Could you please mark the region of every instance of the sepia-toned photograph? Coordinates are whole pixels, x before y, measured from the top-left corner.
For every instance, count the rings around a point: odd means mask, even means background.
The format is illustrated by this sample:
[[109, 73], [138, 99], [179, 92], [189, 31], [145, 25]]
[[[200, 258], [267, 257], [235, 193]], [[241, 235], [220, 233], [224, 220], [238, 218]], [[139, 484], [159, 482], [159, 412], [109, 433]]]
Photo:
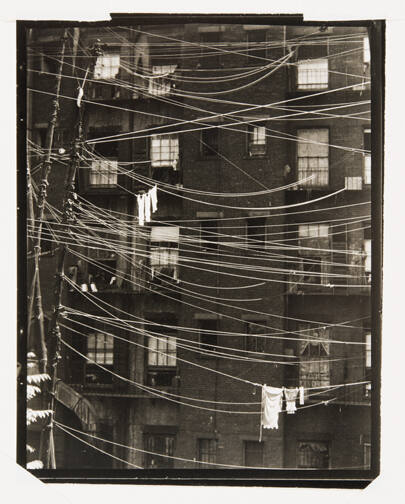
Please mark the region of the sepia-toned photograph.
[[112, 14], [110, 22], [18, 22], [19, 109], [26, 117], [18, 132], [19, 153], [19, 258], [18, 421], [18, 463], [44, 481], [95, 477], [102, 483], [133, 474], [140, 480], [193, 477], [193, 485], [236, 478], [268, 485], [278, 481], [351, 480], [364, 487], [379, 473], [382, 189], [383, 165], [384, 22], [309, 22], [300, 16]]

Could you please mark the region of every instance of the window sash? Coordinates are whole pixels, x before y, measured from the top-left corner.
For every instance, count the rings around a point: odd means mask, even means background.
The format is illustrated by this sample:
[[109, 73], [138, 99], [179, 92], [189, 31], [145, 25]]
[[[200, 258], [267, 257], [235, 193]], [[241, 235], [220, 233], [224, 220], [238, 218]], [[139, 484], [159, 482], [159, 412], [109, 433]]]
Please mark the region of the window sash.
[[93, 160], [91, 164], [89, 175], [89, 185], [94, 186], [113, 186], [117, 185], [118, 179], [118, 160]]
[[96, 64], [94, 70], [94, 79], [98, 80], [101, 79], [111, 79], [115, 78], [119, 71], [120, 65], [120, 55], [117, 53], [105, 53], [97, 57]]
[[[329, 179], [329, 130], [325, 128], [314, 129], [303, 129], [297, 131], [298, 143], [298, 181], [303, 181], [301, 185], [310, 186], [323, 186], [328, 185]], [[303, 180], [311, 176], [315, 176], [304, 182]]]
[[99, 332], [97, 333], [93, 333], [88, 336], [87, 345], [87, 357], [96, 363], [100, 364], [109, 365], [113, 365], [113, 353], [114, 342], [113, 337], [114, 336]]
[[366, 273], [371, 273], [372, 269], [372, 256], [371, 243], [371, 239], [368, 239], [364, 240], [364, 251], [365, 255], [364, 264], [364, 269]]
[[217, 439], [212, 439], [207, 438], [205, 439], [199, 439], [198, 442], [198, 460], [202, 462], [212, 463], [216, 463], [216, 459]]
[[310, 60], [298, 61], [297, 74], [297, 87], [302, 90], [313, 89], [324, 89], [328, 88], [329, 81], [328, 66], [328, 59], [314, 59]]
[[176, 359], [177, 355], [176, 344], [176, 338], [172, 336], [158, 335], [160, 336], [150, 336], [148, 339], [148, 366], [172, 367], [176, 366]]
[[300, 224], [298, 228], [300, 238], [313, 238], [328, 237], [329, 233], [329, 224]]
[[370, 185], [371, 183], [371, 155], [369, 154], [364, 154], [363, 157], [363, 175], [364, 183]]
[[297, 466], [301, 468], [329, 468], [329, 445], [327, 442], [313, 441], [299, 441], [297, 448]]
[[371, 333], [369, 333], [365, 335], [365, 344], [366, 342], [365, 349], [365, 367], [367, 368], [371, 368], [372, 366], [372, 349], [371, 344], [372, 346], [371, 339]]
[[150, 153], [151, 165], [153, 167], [160, 167], [169, 166], [176, 167], [179, 159], [179, 141], [177, 135], [153, 135], [151, 139]]
[[163, 65], [159, 66], [152, 66], [152, 76], [149, 80], [149, 93], [158, 96], [163, 96], [169, 94], [171, 89], [171, 82], [166, 78], [170, 75], [177, 69], [177, 65]]

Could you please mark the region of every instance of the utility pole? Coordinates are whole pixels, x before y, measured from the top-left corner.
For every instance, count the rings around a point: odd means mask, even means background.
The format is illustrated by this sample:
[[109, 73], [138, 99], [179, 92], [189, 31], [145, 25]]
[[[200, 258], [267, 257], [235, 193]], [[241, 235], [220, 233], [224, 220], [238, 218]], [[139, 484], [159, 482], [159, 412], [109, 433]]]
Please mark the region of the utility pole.
[[[54, 440], [55, 394], [56, 390], [57, 374], [57, 368], [60, 357], [61, 335], [60, 331], [59, 320], [62, 308], [62, 300], [64, 281], [64, 264], [67, 251], [67, 244], [63, 244], [59, 249], [55, 279], [53, 315], [52, 316], [49, 334], [49, 365], [51, 380], [50, 405], [51, 415], [50, 424], [48, 425], [49, 431], [45, 461], [45, 467], [54, 469], [56, 468]], [[62, 224], [66, 224], [66, 232], [69, 233], [71, 224], [75, 218], [72, 204], [75, 197], [75, 178], [80, 162], [80, 153], [83, 137], [83, 128], [84, 108], [83, 101], [77, 104], [77, 121], [75, 129], [75, 137], [71, 154], [69, 168], [65, 180], [65, 195], [63, 205], [63, 211]], [[102, 55], [102, 50], [98, 40], [90, 50], [90, 57], [82, 84], [79, 90], [82, 96], [87, 76], [92, 75], [96, 61], [97, 56]]]
[[[38, 198], [38, 205], [37, 216], [38, 224], [34, 240], [34, 271], [30, 295], [28, 319], [28, 338], [30, 338], [30, 330], [33, 310], [35, 310], [35, 319], [38, 323], [41, 350], [40, 363], [40, 372], [45, 374], [48, 361], [44, 327], [42, 300], [40, 285], [39, 265], [41, 249], [41, 241], [44, 212], [47, 195], [48, 180], [52, 165], [51, 156], [55, 129], [57, 121], [60, 106], [59, 99], [64, 61], [68, 29], [66, 28], [63, 35], [62, 40], [61, 58], [59, 63], [58, 72], [56, 79], [55, 94], [51, 118], [48, 124], [46, 146], [46, 153], [42, 169], [42, 176]], [[32, 192], [31, 175], [28, 171], [28, 193], [30, 209], [32, 212]], [[32, 213], [31, 219], [35, 219]]]

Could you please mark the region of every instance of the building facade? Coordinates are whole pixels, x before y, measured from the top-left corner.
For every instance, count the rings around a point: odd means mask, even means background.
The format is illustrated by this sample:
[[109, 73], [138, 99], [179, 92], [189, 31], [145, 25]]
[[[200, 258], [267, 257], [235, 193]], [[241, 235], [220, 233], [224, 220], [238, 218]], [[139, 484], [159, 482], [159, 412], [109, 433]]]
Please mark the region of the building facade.
[[[52, 316], [54, 278], [61, 246], [67, 247], [60, 328], [62, 336], [56, 393], [55, 433], [56, 466], [63, 468], [210, 468], [233, 467], [296, 468], [370, 468], [371, 333], [370, 318], [371, 254], [370, 211], [371, 158], [370, 147], [370, 61], [367, 30], [359, 27], [335, 27], [190, 23], [120, 27], [100, 26], [68, 29], [63, 59], [59, 114], [55, 132], [41, 253], [41, 286], [45, 318]], [[61, 29], [34, 29], [28, 39], [29, 113], [28, 149], [34, 192], [40, 183], [55, 82], [61, 59]], [[305, 400], [294, 414], [279, 413], [278, 429], [260, 429], [261, 385], [305, 389]], [[76, 174], [72, 221], [63, 221], [64, 183], [80, 112], [83, 118], [79, 165]], [[37, 330], [34, 322], [28, 349], [39, 354]], [[157, 187], [157, 209], [148, 218], [150, 191]], [[102, 47], [97, 57], [89, 52], [96, 43]]]

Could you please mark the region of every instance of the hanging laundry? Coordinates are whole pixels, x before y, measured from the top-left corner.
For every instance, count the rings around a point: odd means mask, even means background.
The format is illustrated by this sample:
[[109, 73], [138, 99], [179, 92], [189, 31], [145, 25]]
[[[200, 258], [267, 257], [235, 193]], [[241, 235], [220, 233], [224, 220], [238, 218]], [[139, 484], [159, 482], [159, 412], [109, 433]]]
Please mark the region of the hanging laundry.
[[262, 388], [262, 409], [261, 424], [263, 428], [272, 429], [278, 429], [278, 416], [282, 409], [282, 398], [283, 388], [277, 388], [269, 386], [263, 385]]
[[156, 185], [148, 192], [150, 193], [152, 208], [152, 213], [153, 213], [157, 211], [157, 187]]
[[145, 195], [143, 194], [139, 195], [137, 195], [138, 215], [139, 225], [142, 226], [144, 225], [145, 219]]
[[294, 388], [290, 389], [284, 388], [284, 392], [286, 403], [286, 410], [287, 414], [295, 414], [296, 409], [297, 411], [296, 404], [296, 400], [298, 396], [299, 389], [298, 388]]
[[144, 195], [144, 206], [145, 204], [144, 210], [145, 222], [150, 222], [151, 220], [151, 200], [150, 191]]
[[304, 387], [300, 386], [302, 387], [299, 387], [299, 403], [300, 405], [304, 405]]

